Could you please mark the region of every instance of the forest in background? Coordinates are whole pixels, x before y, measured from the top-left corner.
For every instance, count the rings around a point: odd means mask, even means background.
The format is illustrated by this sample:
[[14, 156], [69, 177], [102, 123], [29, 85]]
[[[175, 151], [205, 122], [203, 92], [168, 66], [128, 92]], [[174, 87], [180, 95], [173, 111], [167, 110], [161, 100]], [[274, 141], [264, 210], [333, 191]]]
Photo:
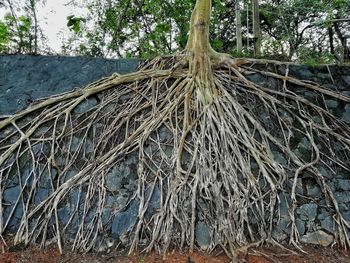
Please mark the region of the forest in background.
[[[188, 22], [195, 0], [104, 0], [66, 1], [70, 5], [86, 8], [87, 12], [85, 16], [73, 15], [66, 17], [66, 24], [70, 31], [70, 36], [62, 44], [61, 50], [57, 51], [52, 50], [46, 45], [47, 39], [40, 26], [40, 19], [37, 15], [37, 9], [46, 4], [46, 0], [0, 0], [0, 8], [7, 10], [5, 16], [0, 18], [0, 53], [11, 54], [41, 54], [78, 55], [109, 58], [134, 57], [146, 59], [159, 55], [166, 55], [184, 49], [187, 42]], [[216, 50], [240, 57], [253, 57], [266, 58], [311, 64], [326, 63], [342, 63], [349, 59], [350, 17], [350, 0], [213, 0], [213, 21], [210, 34], [212, 46]]]

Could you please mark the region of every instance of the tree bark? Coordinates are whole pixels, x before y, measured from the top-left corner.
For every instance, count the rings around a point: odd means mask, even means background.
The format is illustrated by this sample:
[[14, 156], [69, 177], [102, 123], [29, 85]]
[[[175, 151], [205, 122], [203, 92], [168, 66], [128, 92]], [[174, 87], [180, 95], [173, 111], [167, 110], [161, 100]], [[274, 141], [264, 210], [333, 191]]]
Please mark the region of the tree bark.
[[18, 23], [18, 19], [17, 17], [14, 9], [15, 9], [11, 1], [9, 0], [7, 0], [7, 5], [8, 3], [11, 13], [11, 14], [14, 19], [15, 26], [18, 34], [19, 40], [18, 48], [17, 52], [20, 53], [22, 53], [23, 43], [23, 36], [22, 32]]
[[331, 54], [335, 55], [333, 54], [335, 54], [334, 41], [334, 33], [332, 27], [329, 27], [328, 30], [329, 39], [330, 49]]
[[209, 42], [209, 26], [211, 14], [212, 2], [211, 0], [197, 0], [197, 1], [191, 16], [190, 29], [188, 41], [187, 46], [187, 52], [189, 56], [189, 70], [192, 75], [197, 76], [198, 74], [203, 87], [207, 86], [211, 81], [212, 76], [212, 72], [210, 58], [210, 54], [209, 54], [212, 49]]
[[240, 1], [238, 0], [236, 0], [235, 8], [236, 22], [236, 38], [237, 52], [238, 54], [242, 53], [242, 27], [241, 18]]
[[208, 53], [210, 48], [209, 39], [209, 25], [211, 13], [211, 8], [212, 0], [197, 0], [197, 1], [191, 16], [190, 27], [189, 37], [187, 45], [187, 51], [195, 53]]
[[38, 23], [36, 11], [36, 1], [34, 0], [30, 0], [30, 7], [34, 21], [34, 54], [37, 54], [38, 52]]
[[347, 43], [346, 39], [341, 31], [341, 30], [338, 23], [333, 23], [334, 29], [336, 34], [340, 41], [342, 46], [343, 52], [341, 60], [341, 64], [342, 63], [347, 59], [349, 58], [350, 51], [348, 47], [347, 48]]
[[260, 19], [259, 10], [259, 0], [252, 0], [253, 19], [253, 26], [254, 44], [254, 51], [256, 56], [262, 55], [261, 54], [261, 40], [262, 42], [261, 35]]

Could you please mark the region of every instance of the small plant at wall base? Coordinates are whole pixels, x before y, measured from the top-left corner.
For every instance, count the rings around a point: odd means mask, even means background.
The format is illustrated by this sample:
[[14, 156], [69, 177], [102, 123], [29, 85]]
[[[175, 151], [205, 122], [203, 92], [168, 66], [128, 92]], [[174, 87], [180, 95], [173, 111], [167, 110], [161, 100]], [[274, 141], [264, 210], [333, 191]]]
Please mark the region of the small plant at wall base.
[[[318, 106], [312, 101], [299, 96], [294, 87], [302, 88], [322, 97], [349, 103], [349, 97], [310, 82], [299, 80], [289, 76], [289, 65], [273, 61], [236, 59], [213, 50], [209, 42], [209, 24], [212, 4], [210, 0], [198, 0], [191, 16], [189, 38], [185, 50], [179, 54], [155, 58], [143, 64], [137, 72], [124, 75], [116, 74], [75, 91], [38, 101], [26, 109], [0, 121], [0, 155], [1, 195], [7, 190], [9, 179], [18, 181], [22, 192], [16, 201], [24, 211], [14, 238], [16, 243], [37, 242], [44, 246], [53, 240], [62, 252], [67, 230], [74, 216], [79, 218], [72, 243], [72, 249], [86, 251], [94, 249], [104, 232], [104, 208], [107, 202], [106, 176], [123, 162], [126, 156], [134, 155], [138, 156], [136, 190], [126, 205], [138, 204], [136, 221], [131, 223], [130, 232], [119, 238], [131, 252], [139, 248], [164, 253], [171, 247], [195, 249], [195, 231], [197, 223], [206, 224], [211, 241], [206, 248], [209, 252], [220, 247], [236, 262], [239, 249], [266, 243], [279, 244], [273, 239], [272, 232], [282, 211], [279, 207], [282, 194], [288, 196], [290, 223], [289, 243], [299, 248], [300, 236], [295, 219], [296, 209], [306, 200], [296, 192], [299, 178], [307, 176], [317, 182], [336, 223], [337, 242], [343, 247], [349, 247], [348, 222], [343, 218], [333, 192], [322, 175], [323, 170], [349, 172], [350, 126], [334, 117], [327, 107]], [[58, 209], [64, 204], [71, 193], [78, 189], [77, 209], [70, 220], [64, 224], [59, 220]], [[250, 81], [246, 75], [258, 72], [281, 83], [280, 90], [265, 88]], [[256, 69], [251, 65], [267, 63], [283, 68], [284, 74]], [[38, 202], [34, 197], [43, 183], [51, 186], [48, 197]], [[296, 137], [304, 137], [308, 146], [302, 155], [294, 151]], [[159, 196], [159, 207], [149, 216], [150, 200], [157, 189]], [[10, 224], [10, 215], [7, 220], [0, 219], [1, 234], [5, 234]], [[121, 216], [124, 212], [122, 207], [113, 212], [114, 217]], [[5, 203], [0, 201], [0, 210], [4, 211]], [[336, 153], [335, 146], [343, 150]], [[286, 161], [278, 160], [276, 154]], [[17, 212], [15, 207], [9, 214]], [[96, 102], [89, 108], [90, 101]]]

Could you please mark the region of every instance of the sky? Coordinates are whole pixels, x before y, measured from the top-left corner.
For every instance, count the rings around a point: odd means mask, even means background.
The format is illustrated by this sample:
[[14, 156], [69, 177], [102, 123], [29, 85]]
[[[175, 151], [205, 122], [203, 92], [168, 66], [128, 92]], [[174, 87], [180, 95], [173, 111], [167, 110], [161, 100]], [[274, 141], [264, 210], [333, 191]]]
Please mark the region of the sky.
[[[54, 53], [58, 53], [61, 49], [62, 44], [62, 40], [67, 38], [69, 34], [69, 31], [67, 27], [67, 21], [66, 17], [70, 15], [74, 15], [79, 16], [83, 15], [87, 13], [87, 9], [80, 7], [74, 7], [70, 5], [66, 5], [73, 0], [46, 0], [46, 5], [38, 4], [37, 9], [37, 15], [39, 22], [40, 27], [43, 31], [44, 36], [46, 36], [48, 40], [46, 44], [51, 48]], [[4, 8], [0, 8], [0, 19], [2, 19], [5, 13], [9, 11]], [[24, 4], [24, 0], [17, 0], [20, 4]]]

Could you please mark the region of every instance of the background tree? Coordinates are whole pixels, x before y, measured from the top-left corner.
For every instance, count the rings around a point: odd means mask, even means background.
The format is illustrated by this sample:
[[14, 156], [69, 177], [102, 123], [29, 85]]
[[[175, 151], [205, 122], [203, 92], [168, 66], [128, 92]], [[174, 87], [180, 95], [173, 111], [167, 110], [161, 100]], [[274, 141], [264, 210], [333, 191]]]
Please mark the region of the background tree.
[[3, 3], [3, 8], [10, 10], [5, 15], [2, 21], [0, 19], [4, 33], [1, 35], [5, 38], [1, 42], [3, 42], [1, 52], [8, 53], [38, 54], [40, 47], [43, 51], [45, 47], [44, 40], [46, 36], [43, 36], [38, 23], [37, 12], [37, 4], [41, 1], [33, 0], [18, 1], [14, 0], [5, 0]]
[[[335, 0], [330, 3], [333, 8], [329, 8], [328, 11], [326, 25], [329, 29], [329, 38], [331, 53], [335, 55], [335, 56], [340, 55], [340, 59], [341, 61], [345, 59], [350, 59], [350, 49], [349, 44], [347, 41], [350, 35], [350, 20], [341, 20], [345, 18], [349, 18], [350, 10], [350, 3], [345, 0]], [[334, 45], [334, 31], [341, 45], [341, 50], [335, 50]]]
[[10, 40], [10, 35], [8, 29], [8, 27], [4, 22], [0, 21], [0, 53], [8, 53], [8, 47]]
[[[134, 1], [110, 1], [106, 2], [92, 1], [87, 6], [90, 12], [86, 20], [92, 22], [83, 25], [82, 31], [75, 35], [65, 47], [67, 51], [72, 50], [77, 54], [84, 54], [102, 56], [109, 56], [113, 53], [118, 56], [134, 56], [144, 58], [152, 57], [156, 54], [169, 54], [175, 51], [185, 48], [187, 42], [188, 26], [187, 22], [190, 17], [190, 11], [196, 1], [190, 0], [183, 1], [181, 0], [169, 1], [152, 0], [142, 1], [132, 0]], [[213, 21], [215, 26], [211, 27], [211, 39], [214, 47], [224, 52], [232, 52], [235, 48], [235, 18], [232, 14], [235, 7], [235, 0], [222, 1], [216, 0], [214, 3]]]
[[[254, 42], [259, 46], [262, 41], [261, 55], [267, 58], [273, 58], [311, 63], [334, 63], [337, 59], [343, 61], [348, 51], [346, 36], [349, 31], [349, 22], [338, 20], [349, 17], [349, 3], [345, 0], [334, 0], [330, 1], [320, 0], [305, 1], [299, 0], [268, 0], [261, 2], [248, 0], [240, 1], [242, 14], [240, 30], [236, 28], [236, 16], [234, 11], [238, 5], [235, 0], [214, 0], [212, 16], [214, 24], [210, 29], [210, 36], [212, 45], [215, 49], [227, 53], [234, 54], [240, 49], [239, 32], [242, 34], [243, 44], [241, 56], [254, 56]], [[123, 0], [89, 0], [79, 3], [79, 7], [84, 6], [89, 11], [82, 17], [73, 13], [67, 17], [67, 25], [71, 32], [69, 38], [63, 45], [62, 53], [69, 54], [108, 57], [132, 57], [149, 58], [159, 54], [169, 54], [185, 48], [187, 39], [189, 12], [194, 4], [194, 0], [133, 0], [129, 1]], [[43, 2], [35, 0], [5, 0], [6, 7], [14, 20], [6, 27], [12, 38], [7, 34], [2, 43], [6, 43], [7, 52], [32, 53], [45, 53], [46, 49], [39, 24], [41, 18], [37, 19], [36, 10], [42, 6]], [[26, 17], [30, 23], [29, 28], [20, 30], [17, 16]], [[253, 23], [259, 19], [253, 19], [254, 15], [260, 15], [260, 23]], [[253, 7], [259, 7], [259, 11], [253, 13]], [[254, 36], [254, 31], [258, 32], [259, 37]], [[77, 1], [70, 1], [73, 6]], [[6, 25], [5, 18], [1, 22]], [[27, 48], [17, 48], [25, 45]], [[262, 40], [255, 42], [254, 39]], [[261, 29], [256, 28], [260, 25]], [[330, 21], [339, 21], [334, 23]]]
[[39, 29], [37, 16], [36, 12], [36, 8], [37, 0], [28, 0], [25, 7], [26, 13], [29, 13], [32, 21], [33, 33], [34, 43], [32, 44], [35, 46], [31, 49], [33, 49], [33, 53], [36, 54], [38, 53], [38, 41]]
[[268, 47], [266, 51], [267, 55], [271, 49], [272, 53], [279, 54], [288, 60], [292, 60], [306, 61], [314, 59], [322, 63], [334, 61], [334, 57], [330, 56], [329, 43], [329, 33], [326, 21], [336, 13], [341, 12], [341, 17], [347, 17], [346, 10], [349, 10], [349, 2], [341, 0], [330, 1], [316, 0], [307, 2], [298, 0], [290, 1], [267, 1], [261, 5], [262, 28], [266, 36], [264, 44]]
[[255, 56], [260, 56], [261, 54], [262, 35], [261, 31], [260, 22], [260, 15], [259, 0], [252, 0], [252, 10], [253, 22], [253, 26], [254, 46], [254, 50]]
[[241, 13], [241, 8], [240, 4], [241, 4], [239, 0], [237, 0], [236, 3], [235, 9], [236, 23], [236, 38], [237, 44], [236, 42], [237, 48], [237, 54], [241, 54], [242, 52], [242, 30]]

